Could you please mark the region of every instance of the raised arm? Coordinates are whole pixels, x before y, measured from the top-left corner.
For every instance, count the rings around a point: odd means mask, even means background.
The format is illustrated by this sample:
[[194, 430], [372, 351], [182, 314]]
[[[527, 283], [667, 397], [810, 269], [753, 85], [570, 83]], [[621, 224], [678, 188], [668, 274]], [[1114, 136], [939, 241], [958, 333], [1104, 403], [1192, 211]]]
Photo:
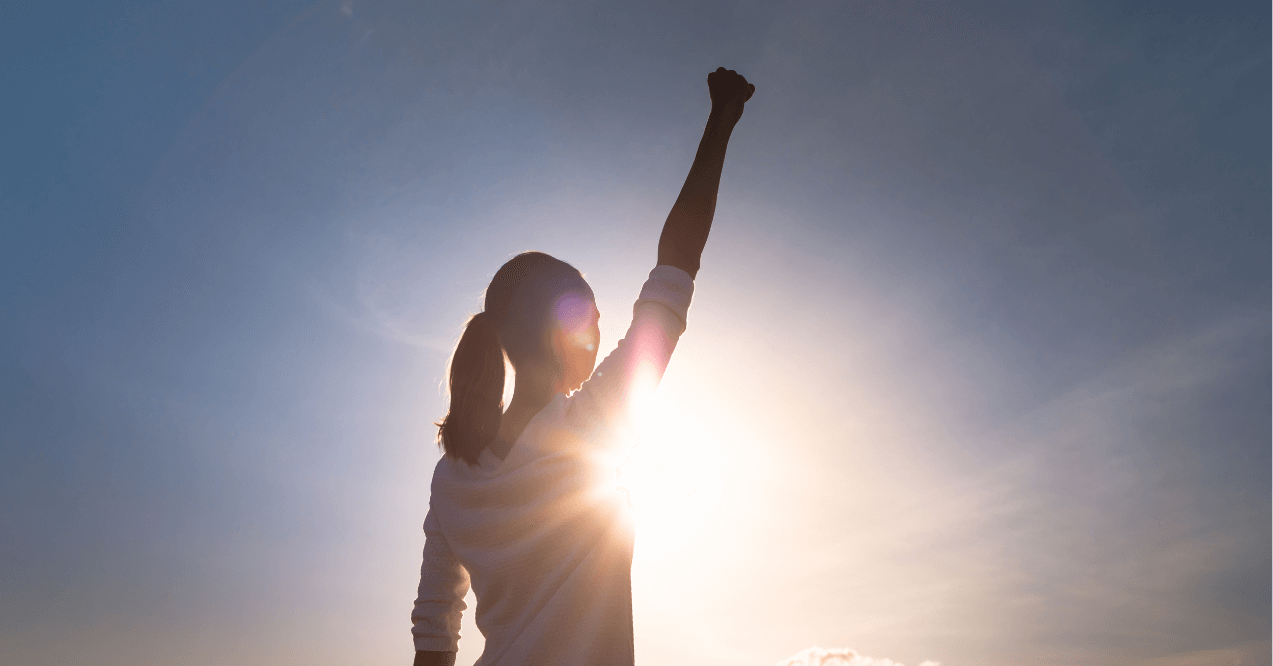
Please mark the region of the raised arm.
[[659, 240], [657, 264], [676, 266], [695, 278], [700, 266], [700, 259], [712, 224], [727, 145], [735, 125], [742, 115], [745, 103], [754, 92], [755, 86], [748, 83], [743, 76], [722, 67], [708, 75], [708, 84], [712, 105], [706, 127], [692, 166], [680, 193], [667, 218]]

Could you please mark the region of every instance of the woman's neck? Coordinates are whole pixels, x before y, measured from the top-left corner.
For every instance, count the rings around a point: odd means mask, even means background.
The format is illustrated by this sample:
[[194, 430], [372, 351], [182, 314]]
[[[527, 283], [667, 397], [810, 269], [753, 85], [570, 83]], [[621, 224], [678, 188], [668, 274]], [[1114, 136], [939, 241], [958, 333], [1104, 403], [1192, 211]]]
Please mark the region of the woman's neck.
[[514, 395], [501, 419], [499, 434], [494, 442], [489, 445], [493, 453], [503, 461], [531, 419], [547, 405], [557, 392], [553, 382], [542, 382], [518, 381], [515, 386]]

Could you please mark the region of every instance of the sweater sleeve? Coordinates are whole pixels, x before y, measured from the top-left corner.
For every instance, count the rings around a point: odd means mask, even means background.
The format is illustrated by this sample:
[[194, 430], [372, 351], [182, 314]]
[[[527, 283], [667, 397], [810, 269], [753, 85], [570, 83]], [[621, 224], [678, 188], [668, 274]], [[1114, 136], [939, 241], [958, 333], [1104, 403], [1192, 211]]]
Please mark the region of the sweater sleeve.
[[615, 425], [627, 417], [630, 405], [654, 390], [661, 379], [677, 342], [686, 327], [686, 318], [694, 287], [693, 279], [683, 270], [669, 265], [659, 265], [652, 270], [634, 306], [632, 323], [615, 350], [598, 365], [593, 374], [570, 398], [569, 418], [578, 425], [606, 428]]
[[431, 509], [424, 524], [426, 538], [418, 594], [411, 615], [415, 649], [421, 651], [457, 651], [460, 636], [461, 616], [466, 607], [464, 600], [470, 585], [469, 574], [455, 556], [444, 536]]

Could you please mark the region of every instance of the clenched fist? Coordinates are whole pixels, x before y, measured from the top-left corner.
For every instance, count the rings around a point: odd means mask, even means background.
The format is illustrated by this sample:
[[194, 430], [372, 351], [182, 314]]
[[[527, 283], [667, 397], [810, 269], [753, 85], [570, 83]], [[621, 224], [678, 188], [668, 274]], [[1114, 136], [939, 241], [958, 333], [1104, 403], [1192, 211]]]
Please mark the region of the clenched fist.
[[745, 78], [734, 71], [721, 67], [709, 74], [707, 78], [713, 113], [720, 113], [725, 118], [732, 122], [736, 122], [741, 117], [745, 103], [755, 93], [755, 86], [747, 82]]

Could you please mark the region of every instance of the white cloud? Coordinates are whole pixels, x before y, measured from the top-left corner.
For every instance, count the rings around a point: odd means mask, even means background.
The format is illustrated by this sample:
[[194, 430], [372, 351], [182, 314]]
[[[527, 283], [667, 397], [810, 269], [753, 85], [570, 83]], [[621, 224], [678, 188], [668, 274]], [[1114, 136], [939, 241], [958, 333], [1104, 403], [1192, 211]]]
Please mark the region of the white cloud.
[[[777, 664], [776, 666], [906, 666], [903, 664], [887, 659], [876, 658], [862, 655], [854, 650], [847, 648], [835, 648], [825, 649], [818, 647], [810, 647]], [[918, 666], [941, 666], [939, 662], [925, 661]]]

